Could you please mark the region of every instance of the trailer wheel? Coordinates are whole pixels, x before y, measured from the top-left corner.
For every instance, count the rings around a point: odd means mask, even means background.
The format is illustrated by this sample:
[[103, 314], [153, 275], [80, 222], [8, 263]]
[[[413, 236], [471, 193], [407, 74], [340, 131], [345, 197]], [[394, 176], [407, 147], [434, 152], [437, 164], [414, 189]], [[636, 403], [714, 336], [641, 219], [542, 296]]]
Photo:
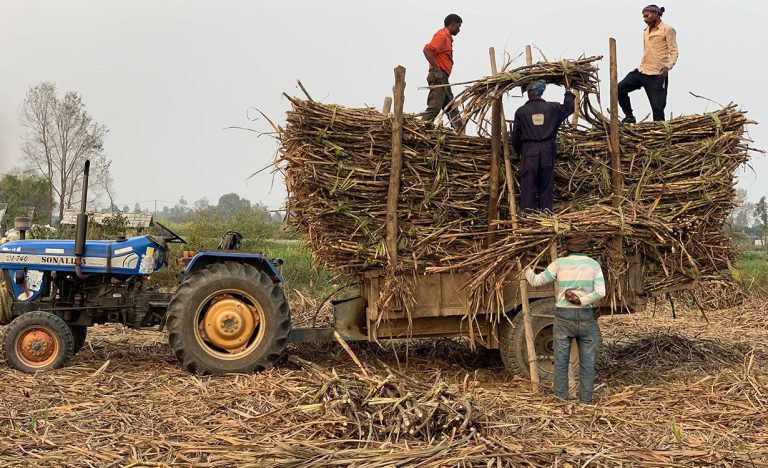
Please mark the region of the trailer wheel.
[[87, 335], [87, 326], [79, 326], [71, 325], [70, 328], [72, 332], [74, 339], [74, 354], [78, 353], [84, 345]]
[[[531, 322], [534, 335], [534, 345], [538, 359], [540, 381], [552, 380], [554, 369], [554, 339], [553, 330], [555, 306], [554, 298], [538, 299], [530, 303]], [[502, 360], [507, 368], [514, 373], [530, 380], [530, 372], [526, 340], [523, 321], [523, 315], [520, 311], [515, 316], [510, 324], [508, 320], [503, 320], [500, 326], [499, 344]]]
[[273, 282], [271, 277], [254, 266], [231, 262], [211, 264], [194, 274], [180, 285], [169, 305], [167, 323], [170, 346], [185, 370], [200, 374], [249, 373], [269, 367], [278, 359], [285, 348], [291, 327], [289, 308], [281, 287]]
[[52, 313], [41, 311], [34, 311], [23, 314], [15, 319], [7, 326], [3, 340], [3, 352], [6, 362], [10, 367], [26, 373], [32, 373], [60, 368], [66, 365], [74, 353], [74, 337], [68, 325], [60, 318]]

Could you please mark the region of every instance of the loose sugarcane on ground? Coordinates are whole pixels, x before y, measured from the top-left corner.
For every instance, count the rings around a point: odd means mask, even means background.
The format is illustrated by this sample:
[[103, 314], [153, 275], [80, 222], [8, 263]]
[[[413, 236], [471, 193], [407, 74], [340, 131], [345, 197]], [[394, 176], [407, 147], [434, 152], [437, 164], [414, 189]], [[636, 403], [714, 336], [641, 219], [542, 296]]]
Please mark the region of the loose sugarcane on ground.
[[[636, 315], [601, 318], [604, 341], [598, 361], [599, 368], [594, 407], [557, 402], [546, 392], [534, 392], [526, 381], [505, 372], [498, 356], [469, 349], [467, 339], [428, 340], [405, 345], [394, 342], [350, 344], [368, 376], [335, 344], [291, 345], [287, 359], [258, 374], [215, 377], [192, 376], [179, 368], [162, 332], [130, 330], [118, 325], [92, 327], [88, 339], [69, 367], [36, 375], [22, 374], [0, 365], [0, 466], [97, 466], [181, 466], [218, 467], [241, 466], [455, 466], [478, 467], [497, 466], [764, 466], [768, 463], [768, 371], [768, 319], [765, 300], [752, 299], [739, 308], [709, 311], [710, 326], [697, 311], [678, 305], [678, 320], [672, 320], [670, 308], [661, 302], [654, 318], [652, 309]], [[295, 325], [308, 325], [316, 305], [291, 302]]]

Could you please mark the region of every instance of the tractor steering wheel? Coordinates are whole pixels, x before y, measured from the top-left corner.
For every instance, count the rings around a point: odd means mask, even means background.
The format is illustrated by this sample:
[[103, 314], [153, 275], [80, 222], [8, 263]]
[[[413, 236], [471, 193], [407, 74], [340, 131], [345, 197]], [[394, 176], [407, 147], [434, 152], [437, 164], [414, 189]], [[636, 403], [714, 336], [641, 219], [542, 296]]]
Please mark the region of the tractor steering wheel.
[[153, 222], [170, 235], [168, 236], [162, 236], [163, 240], [167, 243], [176, 243], [187, 244], [186, 240], [180, 236], [169, 229], [169, 228], [157, 221]]

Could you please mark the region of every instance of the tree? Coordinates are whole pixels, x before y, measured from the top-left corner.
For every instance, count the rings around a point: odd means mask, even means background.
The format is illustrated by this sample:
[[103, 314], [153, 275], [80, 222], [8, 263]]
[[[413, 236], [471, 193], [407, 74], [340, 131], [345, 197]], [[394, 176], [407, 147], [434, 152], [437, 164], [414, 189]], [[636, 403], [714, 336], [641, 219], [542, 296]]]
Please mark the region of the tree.
[[28, 208], [35, 208], [37, 218], [45, 223], [50, 219], [51, 207], [49, 196], [49, 182], [44, 178], [37, 175], [4, 175], [0, 181], [0, 200], [8, 204], [8, 209], [4, 218], [7, 225], [12, 226], [15, 218], [19, 216], [28, 216]]
[[130, 211], [130, 209], [128, 205], [124, 205], [121, 210], [122, 213], [129, 213]]
[[251, 204], [249, 200], [242, 198], [235, 193], [230, 193], [221, 196], [218, 201], [217, 208], [224, 219], [230, 219], [243, 208], [250, 208]]
[[140, 205], [138, 204], [140, 203], [135, 203], [134, 206], [132, 213], [142, 213], [142, 210]]
[[201, 198], [194, 202], [194, 208], [197, 209], [203, 209], [207, 208], [210, 204], [209, 199], [205, 196]]
[[737, 188], [734, 199], [734, 208], [731, 212], [728, 217], [726, 229], [729, 229], [729, 234], [732, 240], [739, 245], [745, 248], [749, 248], [755, 246], [752, 240], [752, 236], [754, 232], [753, 224], [755, 209], [755, 204], [748, 201], [746, 190]]
[[107, 193], [112, 205], [111, 182], [109, 175], [110, 162], [104, 153], [103, 140], [108, 131], [106, 127], [95, 122], [87, 111], [80, 95], [72, 91], [67, 92], [60, 98], [53, 83], [44, 82], [30, 88], [27, 93], [20, 116], [20, 123], [25, 132], [23, 136], [24, 143], [22, 149], [28, 166], [43, 176], [49, 183], [49, 199], [58, 209], [59, 221], [63, 216], [63, 212], [79, 200], [82, 185], [83, 169], [86, 160], [91, 160], [91, 185]]
[[754, 212], [755, 216], [761, 225], [761, 237], [765, 246], [766, 234], [768, 230], [768, 204], [764, 195], [758, 202], [755, 206], [755, 210]]
[[172, 207], [164, 206], [162, 211], [159, 213], [160, 217], [167, 219], [174, 222], [180, 223], [186, 221], [188, 217], [192, 214], [192, 210], [187, 206], [188, 204], [184, 196], [182, 196], [176, 204]]

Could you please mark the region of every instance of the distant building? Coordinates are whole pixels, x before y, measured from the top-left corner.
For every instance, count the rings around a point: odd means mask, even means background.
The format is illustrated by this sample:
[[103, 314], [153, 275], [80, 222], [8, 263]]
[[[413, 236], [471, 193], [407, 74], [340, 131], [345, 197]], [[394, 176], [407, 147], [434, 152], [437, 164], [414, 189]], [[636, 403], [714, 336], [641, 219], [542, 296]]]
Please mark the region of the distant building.
[[[132, 213], [110, 212], [103, 212], [99, 213], [93, 213], [89, 214], [89, 220], [98, 225], [103, 224], [104, 219], [113, 217], [119, 214], [126, 218], [127, 227], [135, 230], [140, 233], [153, 225], [153, 217], [151, 213]], [[61, 223], [61, 227], [76, 226], [77, 216], [79, 211], [70, 209], [64, 211], [63, 217]]]

